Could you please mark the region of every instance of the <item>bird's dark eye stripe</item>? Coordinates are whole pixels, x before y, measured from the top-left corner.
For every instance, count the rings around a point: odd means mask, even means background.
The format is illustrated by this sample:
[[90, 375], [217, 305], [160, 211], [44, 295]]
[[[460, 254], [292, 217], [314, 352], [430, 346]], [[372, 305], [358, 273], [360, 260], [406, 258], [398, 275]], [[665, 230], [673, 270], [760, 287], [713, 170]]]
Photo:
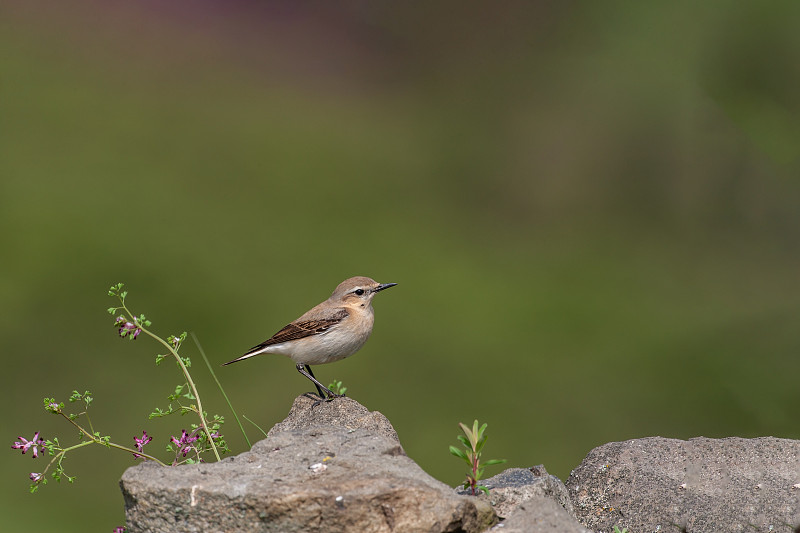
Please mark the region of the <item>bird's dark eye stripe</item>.
[[354, 293], [359, 296], [363, 295], [365, 291], [363, 289], [359, 288], [355, 290]]

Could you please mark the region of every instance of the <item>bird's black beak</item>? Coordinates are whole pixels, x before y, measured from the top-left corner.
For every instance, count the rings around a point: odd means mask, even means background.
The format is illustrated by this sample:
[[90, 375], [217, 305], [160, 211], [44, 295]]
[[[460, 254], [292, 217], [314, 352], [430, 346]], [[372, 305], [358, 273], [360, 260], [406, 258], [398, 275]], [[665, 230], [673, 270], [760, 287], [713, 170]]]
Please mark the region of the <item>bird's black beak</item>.
[[373, 292], [378, 292], [383, 290], [394, 286], [398, 284], [396, 283], [388, 283], [386, 284], [382, 284], [378, 285], [374, 290], [373, 288]]

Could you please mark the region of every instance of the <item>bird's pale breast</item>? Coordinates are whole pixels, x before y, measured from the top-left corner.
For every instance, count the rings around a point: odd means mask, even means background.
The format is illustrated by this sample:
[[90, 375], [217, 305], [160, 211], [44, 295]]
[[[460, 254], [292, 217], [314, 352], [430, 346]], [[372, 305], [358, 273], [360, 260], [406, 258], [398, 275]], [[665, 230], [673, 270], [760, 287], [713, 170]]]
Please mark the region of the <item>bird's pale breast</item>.
[[350, 309], [351, 315], [346, 319], [324, 332], [288, 342], [273, 345], [266, 348], [263, 353], [271, 353], [285, 355], [297, 363], [316, 365], [328, 363], [340, 360], [354, 354], [363, 346], [370, 336], [374, 320], [373, 309], [370, 307], [366, 309]]

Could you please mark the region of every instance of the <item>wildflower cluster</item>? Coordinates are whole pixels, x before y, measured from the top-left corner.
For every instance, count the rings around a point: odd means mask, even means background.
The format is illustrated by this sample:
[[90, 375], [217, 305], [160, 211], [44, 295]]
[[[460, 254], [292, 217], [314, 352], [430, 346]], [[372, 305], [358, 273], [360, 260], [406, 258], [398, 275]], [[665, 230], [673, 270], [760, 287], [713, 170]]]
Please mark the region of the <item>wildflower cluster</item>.
[[[196, 456], [184, 462], [201, 461], [200, 454], [207, 451], [212, 452], [216, 460], [220, 460], [220, 454], [229, 451], [225, 442], [221, 437], [219, 430], [224, 422], [224, 417], [215, 414], [210, 424], [207, 412], [203, 410], [199, 395], [194, 382], [188, 370], [191, 366], [191, 358], [179, 354], [179, 350], [187, 335], [186, 331], [176, 335], [169, 335], [165, 340], [148, 330], [152, 323], [143, 314], [137, 315], [128, 308], [125, 302], [128, 293], [123, 289], [124, 285], [120, 283], [109, 288], [109, 296], [117, 298], [119, 305], [108, 309], [109, 314], [114, 315], [119, 335], [134, 340], [139, 334], [144, 333], [160, 343], [168, 352], [156, 356], [155, 364], [160, 365], [163, 360], [172, 357], [180, 369], [185, 381], [176, 387], [173, 393], [167, 396], [169, 403], [166, 409], [158, 407], [150, 413], [149, 418], [166, 416], [177, 412], [181, 414], [194, 413], [199, 419], [199, 424], [192, 426], [198, 433], [198, 444], [192, 448], [197, 452]], [[212, 436], [212, 432], [216, 432], [216, 437]], [[169, 444], [167, 450], [172, 451]]]
[[[175, 454], [169, 464], [175, 465], [203, 461], [204, 454], [211, 453], [218, 461], [221, 453], [229, 451], [221, 432], [225, 417], [218, 415], [210, 416], [204, 411], [195, 385], [188, 371], [191, 364], [190, 358], [180, 355], [178, 351], [187, 336], [185, 332], [178, 335], [171, 335], [165, 340], [150, 331], [151, 322], [142, 314], [136, 315], [126, 306], [125, 299], [127, 295], [121, 283], [110, 287], [109, 295], [118, 299], [119, 306], [109, 308], [108, 312], [114, 316], [114, 326], [121, 337], [134, 340], [143, 334], [155, 340], [166, 350], [166, 354], [155, 357], [158, 365], [165, 358], [173, 358], [180, 369], [184, 380], [168, 397], [170, 403], [166, 409], [157, 408], [149, 417], [163, 416], [176, 412], [197, 415], [197, 423], [191, 424], [189, 431], [183, 429], [179, 437], [173, 436], [166, 442], [166, 450]], [[130, 453], [134, 460], [140, 459], [153, 461], [162, 466], [169, 465], [145, 451], [145, 447], [155, 439], [143, 429], [140, 436], [133, 436], [133, 446], [128, 446], [112, 441], [110, 436], [96, 431], [89, 414], [89, 409], [94, 399], [90, 391], [79, 392], [75, 390], [69, 398], [69, 402], [78, 405], [77, 409], [67, 411], [63, 402], [58, 402], [53, 398], [44, 398], [43, 403], [46, 411], [62, 418], [78, 431], [77, 443], [63, 446], [58, 438], [44, 439], [37, 431], [30, 441], [20, 435], [11, 447], [35, 459], [42, 455], [48, 455], [51, 459], [40, 472], [31, 472], [28, 476], [31, 482], [30, 491], [35, 492], [50, 479], [61, 482], [62, 477], [72, 484], [76, 476], [69, 476], [64, 472], [63, 462], [66, 456], [76, 449], [95, 444]], [[116, 532], [123, 532], [125, 527], [117, 527]]]
[[[12, 445], [11, 449], [20, 449], [24, 455], [28, 450], [32, 450], [32, 458], [36, 459], [40, 452], [48, 455], [52, 458], [41, 472], [31, 472], [28, 478], [32, 481], [30, 492], [36, 492], [41, 485], [47, 484], [48, 480], [46, 476], [50, 471], [53, 480], [60, 482], [62, 478], [71, 483], [75, 481], [75, 476], [70, 476], [65, 473], [63, 465], [63, 460], [69, 452], [88, 445], [97, 444], [112, 448], [135, 452], [135, 451], [112, 442], [109, 436], [105, 436], [94, 430], [88, 414], [88, 409], [93, 399], [92, 393], [88, 391], [82, 392], [74, 391], [68, 401], [74, 403], [79, 402], [83, 403], [83, 411], [66, 414], [64, 402], [58, 403], [52, 398], [43, 398], [44, 410], [62, 417], [72, 425], [79, 430], [77, 443], [71, 446], [63, 446], [58, 438], [48, 439], [41, 438], [39, 432], [35, 433], [33, 439], [29, 440], [22, 437]], [[80, 422], [82, 418], [86, 420], [85, 425]], [[147, 457], [157, 461], [154, 457]]]

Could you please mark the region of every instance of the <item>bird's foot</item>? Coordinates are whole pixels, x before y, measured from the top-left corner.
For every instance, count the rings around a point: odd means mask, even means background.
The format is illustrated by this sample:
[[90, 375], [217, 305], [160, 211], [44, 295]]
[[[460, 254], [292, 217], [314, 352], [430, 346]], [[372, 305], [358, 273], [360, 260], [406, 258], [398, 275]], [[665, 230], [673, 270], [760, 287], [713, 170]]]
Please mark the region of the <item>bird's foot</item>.
[[329, 402], [337, 398], [346, 397], [346, 394], [338, 394], [332, 393], [322, 396], [312, 392], [307, 392], [302, 395], [315, 401], [312, 405], [312, 408], [316, 407], [324, 402]]

